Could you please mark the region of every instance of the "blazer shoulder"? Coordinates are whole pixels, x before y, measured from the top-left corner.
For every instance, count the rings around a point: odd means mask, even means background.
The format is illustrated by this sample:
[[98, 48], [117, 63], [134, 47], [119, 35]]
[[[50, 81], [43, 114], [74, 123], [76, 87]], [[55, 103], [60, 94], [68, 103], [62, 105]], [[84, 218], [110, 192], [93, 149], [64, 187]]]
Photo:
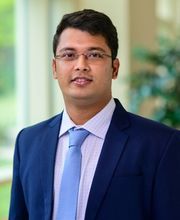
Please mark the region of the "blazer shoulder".
[[122, 124], [125, 125], [124, 127], [128, 129], [134, 133], [139, 133], [146, 134], [146, 132], [148, 137], [151, 134], [160, 134], [170, 133], [174, 133], [174, 132], [179, 134], [180, 132], [180, 131], [177, 130], [173, 128], [159, 122], [155, 121], [151, 119], [146, 118], [139, 115], [134, 114], [131, 112], [126, 111], [121, 104], [117, 99], [115, 99], [116, 105], [116, 107], [114, 115], [114, 121], [112, 121], [122, 127]]
[[41, 128], [45, 126], [49, 126], [52, 127], [57, 123], [58, 123], [62, 116], [62, 112], [61, 114], [56, 115], [46, 120], [40, 122], [36, 124], [29, 126], [23, 129], [36, 129]]
[[132, 113], [127, 113], [129, 114], [129, 118], [131, 122], [131, 127], [133, 132], [137, 134], [138, 133], [145, 136], [146, 137], [151, 137], [161, 139], [159, 138], [167, 139], [175, 135], [176, 137], [180, 137], [180, 131], [176, 129], [161, 123], [153, 120], [142, 117], [143, 116], [136, 115]]
[[58, 125], [58, 127], [59, 127], [61, 120], [62, 116], [62, 112], [61, 114], [56, 115], [46, 120], [42, 121], [38, 123], [24, 128], [19, 132], [18, 137], [21, 136], [27, 137], [31, 137], [31, 136], [33, 137], [44, 133], [46, 130], [50, 128]]

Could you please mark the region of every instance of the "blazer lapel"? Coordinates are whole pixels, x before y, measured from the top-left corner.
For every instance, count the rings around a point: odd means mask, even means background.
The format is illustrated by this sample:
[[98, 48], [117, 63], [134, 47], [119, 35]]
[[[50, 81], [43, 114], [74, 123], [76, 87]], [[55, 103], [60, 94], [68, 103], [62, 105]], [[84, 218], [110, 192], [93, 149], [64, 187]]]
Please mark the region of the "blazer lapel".
[[88, 220], [92, 220], [96, 219], [96, 215], [103, 199], [106, 193], [106, 191], [113, 175], [114, 171], [121, 156], [121, 154], [126, 143], [128, 138], [128, 135], [122, 130], [125, 128], [129, 125], [128, 117], [126, 112], [117, 100], [115, 100], [116, 102], [116, 107], [110, 126], [108, 130], [102, 150], [97, 166], [93, 180], [89, 197], [87, 206], [85, 219]]
[[59, 130], [61, 122], [61, 119], [62, 115], [58, 116], [50, 123], [48, 128], [42, 139], [41, 146], [40, 162], [41, 180], [44, 193], [45, 213], [45, 219], [49, 220], [51, 217], [52, 212], [53, 208], [53, 190], [54, 174], [54, 170], [55, 158], [58, 140]]

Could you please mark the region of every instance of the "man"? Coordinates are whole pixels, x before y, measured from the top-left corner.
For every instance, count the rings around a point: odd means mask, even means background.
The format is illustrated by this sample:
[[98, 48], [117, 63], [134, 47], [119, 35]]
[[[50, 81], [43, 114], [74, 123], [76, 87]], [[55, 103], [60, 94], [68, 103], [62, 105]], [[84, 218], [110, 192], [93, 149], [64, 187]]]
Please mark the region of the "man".
[[[57, 28], [54, 38], [53, 45], [54, 57], [52, 64], [54, 78], [57, 79], [64, 98], [65, 107], [63, 112], [57, 116], [21, 131], [17, 138], [14, 160], [14, 169], [10, 210], [9, 219], [25, 220], [23, 219], [37, 220], [64, 219], [59, 212], [68, 199], [62, 196], [62, 191], [68, 196], [68, 191], [64, 190], [63, 186], [66, 158], [68, 151], [69, 129], [73, 128], [80, 129], [85, 129], [89, 132], [80, 149], [82, 155], [81, 168], [75, 219], [82, 220], [180, 220], [180, 132], [163, 125], [126, 112], [118, 100], [112, 98], [111, 89], [112, 80], [117, 78], [119, 66], [119, 62], [117, 58], [118, 42], [116, 29], [109, 18], [105, 14], [92, 10], [82, 10], [64, 16]], [[72, 211], [69, 207], [65, 214]], [[69, 216], [66, 220], [70, 220]]]

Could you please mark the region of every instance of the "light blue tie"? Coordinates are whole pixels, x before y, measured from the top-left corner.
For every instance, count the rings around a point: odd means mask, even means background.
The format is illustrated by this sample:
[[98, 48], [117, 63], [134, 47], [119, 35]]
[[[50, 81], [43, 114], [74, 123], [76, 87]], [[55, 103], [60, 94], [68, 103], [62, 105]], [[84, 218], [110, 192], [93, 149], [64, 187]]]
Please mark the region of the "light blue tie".
[[83, 129], [70, 129], [69, 132], [69, 150], [68, 150], [64, 166], [63, 174], [62, 175], [61, 186], [59, 196], [59, 201], [56, 220], [75, 220], [76, 218], [76, 214], [78, 198], [79, 184], [81, 172], [81, 148], [80, 148], [83, 142], [88, 135], [89, 133], [87, 130]]

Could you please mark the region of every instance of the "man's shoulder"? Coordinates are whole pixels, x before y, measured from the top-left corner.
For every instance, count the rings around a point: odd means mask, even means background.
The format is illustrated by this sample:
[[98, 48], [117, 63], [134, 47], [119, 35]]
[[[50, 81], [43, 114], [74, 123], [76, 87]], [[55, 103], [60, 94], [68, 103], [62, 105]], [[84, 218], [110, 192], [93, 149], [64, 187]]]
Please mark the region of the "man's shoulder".
[[61, 119], [62, 115], [63, 114], [59, 114], [57, 115], [56, 115], [50, 118], [40, 122], [24, 128], [19, 132], [19, 136], [20, 134], [24, 134], [22, 135], [24, 136], [39, 135], [47, 131], [48, 129], [57, 125], [59, 126], [60, 124]]
[[131, 127], [129, 131], [130, 134], [138, 139], [138, 138], [141, 140], [149, 140], [149, 143], [154, 142], [161, 142], [163, 146], [163, 142], [169, 142], [172, 138], [179, 142], [180, 140], [180, 131], [177, 129], [164, 124], [138, 115], [130, 113], [129, 114], [128, 112], [131, 123]]
[[119, 122], [120, 123], [124, 123], [128, 126], [125, 127], [132, 129], [135, 132], [152, 133], [160, 131], [165, 132], [172, 132], [177, 131], [177, 130], [169, 126], [154, 120], [147, 118], [144, 117], [125, 110], [118, 100], [115, 100], [116, 102], [117, 111], [115, 113], [115, 123]]
[[37, 123], [27, 127], [24, 129], [33, 129], [40, 128], [48, 126], [50, 126], [50, 127], [55, 125], [55, 124], [59, 122], [60, 119], [62, 114], [57, 114], [59, 115], [56, 115], [52, 117]]

